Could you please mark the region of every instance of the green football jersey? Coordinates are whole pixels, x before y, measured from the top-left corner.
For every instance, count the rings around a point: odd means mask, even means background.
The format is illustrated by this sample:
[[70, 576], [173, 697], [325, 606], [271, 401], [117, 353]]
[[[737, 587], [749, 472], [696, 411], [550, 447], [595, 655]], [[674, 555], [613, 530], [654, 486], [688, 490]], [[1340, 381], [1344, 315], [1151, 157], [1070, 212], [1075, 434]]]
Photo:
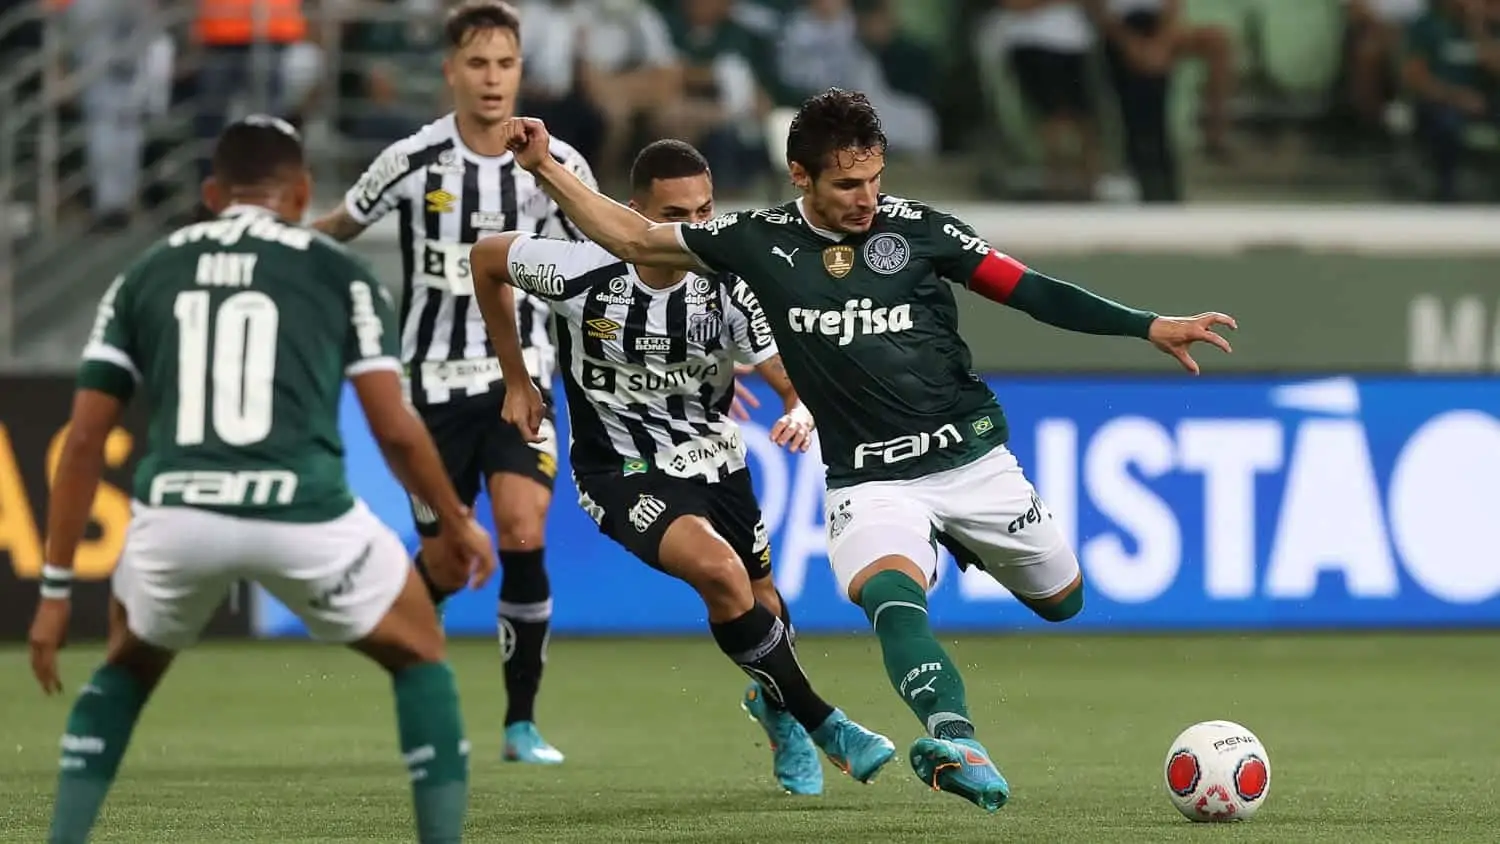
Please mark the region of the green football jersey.
[[79, 375], [79, 386], [102, 390], [125, 400], [140, 391], [149, 410], [149, 446], [135, 473], [134, 497], [152, 506], [188, 506], [239, 516], [291, 522], [322, 522], [338, 517], [354, 505], [346, 479], [338, 417], [343, 378], [378, 369], [399, 370], [395, 316], [388, 294], [365, 266], [339, 245], [309, 229], [281, 222], [267, 210], [238, 205], [216, 220], [187, 226], [158, 243], [115, 280], [102, 300]]
[[960, 220], [916, 202], [884, 195], [869, 232], [846, 236], [812, 228], [795, 202], [771, 209], [727, 214], [704, 223], [679, 226], [681, 243], [710, 269], [735, 273], [747, 282], [765, 309], [786, 368], [801, 397], [815, 417], [829, 486], [836, 487], [870, 481], [920, 477], [969, 463], [1007, 440], [1006, 421], [993, 393], [973, 371], [971, 353], [959, 334], [956, 300], [948, 280], [965, 284], [989, 251], [988, 245]]

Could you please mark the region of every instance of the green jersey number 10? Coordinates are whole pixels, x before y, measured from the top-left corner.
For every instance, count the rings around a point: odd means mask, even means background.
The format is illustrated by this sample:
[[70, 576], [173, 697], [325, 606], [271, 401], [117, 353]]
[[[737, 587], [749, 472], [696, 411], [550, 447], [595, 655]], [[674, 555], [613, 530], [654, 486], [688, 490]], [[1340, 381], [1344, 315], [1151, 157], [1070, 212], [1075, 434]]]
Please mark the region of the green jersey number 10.
[[[256, 291], [242, 291], [225, 298], [214, 314], [210, 291], [184, 291], [177, 296], [173, 307], [179, 330], [178, 393], [176, 444], [189, 447], [204, 443], [208, 418], [208, 380], [212, 378], [212, 428], [218, 439], [229, 446], [244, 446], [263, 441], [271, 432], [279, 311], [270, 296]], [[210, 349], [210, 318], [213, 322], [212, 355]]]

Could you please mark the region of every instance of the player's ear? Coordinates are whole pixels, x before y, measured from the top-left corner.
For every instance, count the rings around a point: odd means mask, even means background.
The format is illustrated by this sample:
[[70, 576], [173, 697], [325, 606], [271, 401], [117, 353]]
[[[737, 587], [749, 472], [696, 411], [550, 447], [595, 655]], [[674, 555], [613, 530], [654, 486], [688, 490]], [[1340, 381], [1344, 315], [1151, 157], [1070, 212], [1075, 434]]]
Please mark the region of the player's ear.
[[794, 161], [788, 161], [789, 173], [792, 184], [800, 190], [807, 192], [811, 190], [813, 181], [809, 173], [803, 165]]
[[201, 197], [204, 205], [216, 216], [224, 211], [228, 206], [228, 199], [222, 188], [214, 177], [210, 176], [203, 181], [201, 188]]
[[313, 185], [310, 171], [303, 169], [291, 183], [291, 192], [290, 201], [291, 205], [289, 219], [299, 221], [304, 218], [312, 197]]

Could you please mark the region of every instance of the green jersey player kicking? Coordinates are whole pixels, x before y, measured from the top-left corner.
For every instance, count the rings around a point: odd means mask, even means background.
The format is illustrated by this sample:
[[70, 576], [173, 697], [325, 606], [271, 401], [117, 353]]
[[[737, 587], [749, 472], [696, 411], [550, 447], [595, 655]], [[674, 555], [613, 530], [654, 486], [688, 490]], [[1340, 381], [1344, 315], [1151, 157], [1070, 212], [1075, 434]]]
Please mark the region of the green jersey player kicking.
[[74, 553], [85, 531], [104, 458], [104, 443], [133, 395], [143, 399], [149, 412], [149, 448], [136, 473], [132, 522], [113, 578], [107, 658], [81, 689], [67, 722], [49, 843], [86, 841], [145, 705], [177, 653], [191, 646], [236, 579], [256, 580], [301, 617], [316, 638], [352, 645], [392, 675], [402, 753], [410, 770], [419, 842], [459, 842], [467, 803], [468, 753], [453, 674], [445, 661], [444, 638], [423, 582], [408, 563], [402, 541], [348, 490], [338, 419], [342, 381], [349, 378], [392, 471], [412, 493], [431, 503], [443, 522], [444, 564], [463, 566], [479, 584], [496, 568], [490, 538], [472, 519], [451, 485], [427, 431], [404, 403], [392, 306], [366, 267], [335, 243], [297, 224], [312, 192], [300, 140], [290, 126], [274, 118], [252, 117], [227, 128], [217, 143], [203, 199], [219, 218], [179, 229], [141, 256], [107, 291], [81, 365], [70, 425], [51, 493], [41, 599], [30, 633], [32, 669], [46, 694], [61, 692], [56, 655], [66, 633]]
[[995, 396], [971, 369], [971, 354], [960, 336], [952, 282], [1065, 330], [1145, 338], [1197, 373], [1189, 348], [1199, 341], [1230, 349], [1212, 327], [1235, 323], [1220, 313], [1178, 319], [1132, 310], [1036, 272], [994, 250], [965, 223], [923, 204], [880, 194], [886, 142], [877, 114], [864, 95], [833, 89], [804, 102], [789, 130], [787, 156], [800, 199], [779, 207], [718, 217], [700, 224], [657, 224], [599, 194], [550, 159], [546, 127], [534, 119], [514, 119], [509, 129], [516, 156], [584, 234], [630, 264], [733, 272], [748, 283], [763, 306], [792, 382], [817, 421], [829, 488], [825, 506], [831, 564], [841, 589], [865, 611], [880, 641], [889, 679], [928, 731], [910, 748], [909, 761], [922, 780], [995, 812], [1009, 799], [1009, 787], [976, 737], [959, 672], [929, 628], [926, 594], [935, 581], [940, 542], [964, 565], [983, 569], [1044, 620], [1065, 621], [1083, 608], [1082, 580], [1076, 557], [1006, 446], [1007, 423]]

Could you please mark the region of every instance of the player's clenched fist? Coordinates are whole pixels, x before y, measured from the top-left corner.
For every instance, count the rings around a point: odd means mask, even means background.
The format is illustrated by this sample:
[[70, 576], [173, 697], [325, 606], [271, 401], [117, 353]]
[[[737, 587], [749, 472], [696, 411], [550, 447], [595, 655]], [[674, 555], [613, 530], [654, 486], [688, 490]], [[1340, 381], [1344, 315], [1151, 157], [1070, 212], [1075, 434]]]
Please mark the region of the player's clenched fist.
[[538, 168], [548, 156], [550, 147], [550, 137], [544, 123], [537, 118], [516, 117], [503, 121], [503, 133], [507, 139], [507, 148], [514, 153], [516, 164], [529, 171]]

